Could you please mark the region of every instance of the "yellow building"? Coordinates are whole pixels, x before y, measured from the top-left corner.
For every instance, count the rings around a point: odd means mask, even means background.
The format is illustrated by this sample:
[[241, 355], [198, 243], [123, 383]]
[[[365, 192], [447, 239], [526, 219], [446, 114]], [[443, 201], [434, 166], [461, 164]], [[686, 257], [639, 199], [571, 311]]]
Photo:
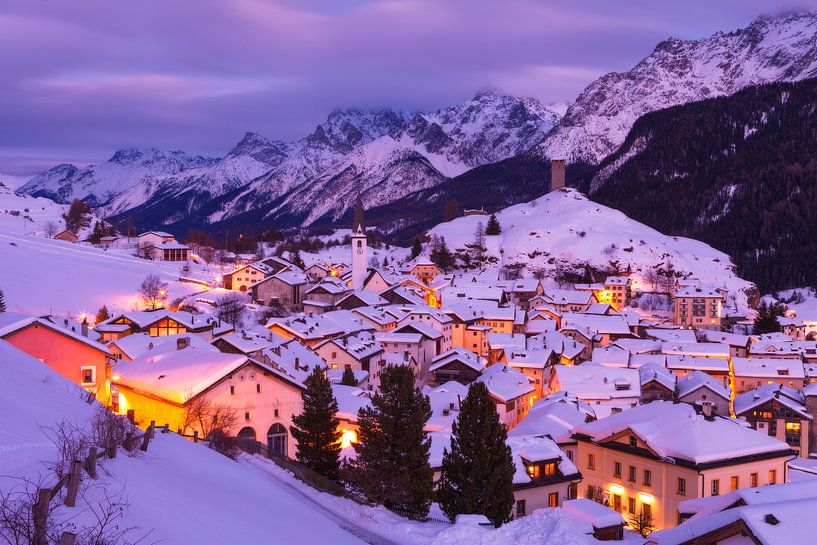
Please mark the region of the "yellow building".
[[674, 295], [674, 320], [676, 324], [682, 327], [700, 329], [714, 329], [719, 330], [721, 326], [721, 318], [724, 295], [716, 289], [697, 286], [686, 286], [678, 289]]
[[648, 403], [575, 428], [574, 437], [577, 441], [576, 464], [583, 477], [579, 496], [588, 497], [622, 512], [628, 521], [639, 515], [649, 518], [656, 529], [674, 527], [680, 522], [679, 503], [689, 499], [721, 495], [733, 490], [784, 482], [786, 477], [786, 463], [794, 454], [786, 443], [747, 428], [735, 420], [716, 416], [706, 417], [697, 413], [692, 405], [662, 401]]

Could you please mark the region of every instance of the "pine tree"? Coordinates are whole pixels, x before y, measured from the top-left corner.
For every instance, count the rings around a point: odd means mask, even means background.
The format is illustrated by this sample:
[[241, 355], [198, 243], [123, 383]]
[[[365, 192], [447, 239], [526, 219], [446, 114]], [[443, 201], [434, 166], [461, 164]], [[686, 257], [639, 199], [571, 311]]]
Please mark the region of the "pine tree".
[[412, 245], [411, 250], [411, 259], [415, 259], [421, 254], [423, 249], [421, 240], [419, 238], [415, 238]]
[[386, 258], [385, 256], [382, 263], [382, 267], [385, 269], [389, 264], [387, 255]]
[[498, 221], [495, 214], [492, 214], [489, 218], [485, 231], [485, 235], [493, 236], [501, 234], [501, 226]]
[[497, 411], [486, 386], [480, 382], [474, 382], [461, 405], [459, 417], [452, 427], [451, 448], [444, 451], [441, 477], [437, 498], [443, 511], [452, 521], [460, 514], [483, 514], [498, 527], [509, 520], [514, 503], [513, 480], [515, 469], [510, 448], [506, 445], [507, 433], [505, 426], [500, 422]]
[[430, 256], [432, 262], [443, 271], [447, 271], [453, 264], [453, 257], [447, 247], [444, 237], [440, 237], [435, 245]]
[[316, 366], [304, 382], [306, 388], [303, 393], [303, 409], [301, 414], [293, 417], [293, 424], [289, 429], [297, 442], [296, 457], [309, 468], [330, 479], [338, 480], [340, 464], [339, 457], [341, 448], [340, 444], [341, 434], [338, 428], [338, 421], [335, 415], [338, 410], [338, 405], [333, 393], [331, 384], [323, 370]]
[[6, 312], [7, 308], [6, 306], [5, 299], [4, 291], [0, 288], [0, 313]]
[[103, 305], [98, 311], [95, 319], [95, 323], [98, 324], [110, 318], [110, 314], [108, 309], [106, 305]]
[[347, 386], [357, 386], [357, 382], [355, 378], [354, 373], [351, 367], [346, 367], [343, 373], [341, 380], [341, 384]]
[[769, 305], [764, 301], [758, 306], [758, 313], [754, 322], [753, 333], [758, 335], [763, 334], [777, 332], [781, 331], [781, 326], [777, 316], [779, 315], [777, 310], [773, 305]]
[[431, 442], [422, 429], [431, 415], [429, 399], [415, 385], [415, 376], [408, 366], [389, 366], [382, 371], [380, 379], [380, 391], [374, 395], [370, 406], [359, 410], [359, 441], [355, 446], [358, 458], [350, 464], [350, 478], [370, 500], [400, 512], [412, 518], [422, 519], [427, 516], [433, 493], [433, 472], [429, 464], [429, 451]]

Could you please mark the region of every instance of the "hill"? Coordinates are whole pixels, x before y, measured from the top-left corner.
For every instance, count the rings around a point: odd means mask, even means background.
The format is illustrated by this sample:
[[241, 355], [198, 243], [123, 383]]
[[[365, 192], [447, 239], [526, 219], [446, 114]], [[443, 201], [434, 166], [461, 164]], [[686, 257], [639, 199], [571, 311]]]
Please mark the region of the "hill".
[[809, 258], [817, 249], [812, 233], [817, 222], [817, 216], [811, 203], [817, 198], [817, 117], [814, 99], [817, 94], [817, 79], [793, 83], [782, 83], [751, 87], [730, 96], [675, 107], [646, 115], [638, 120], [621, 148], [602, 163], [592, 182], [593, 198], [661, 231], [699, 239], [731, 255], [740, 275], [756, 282], [763, 291], [817, 285], [817, 274]]

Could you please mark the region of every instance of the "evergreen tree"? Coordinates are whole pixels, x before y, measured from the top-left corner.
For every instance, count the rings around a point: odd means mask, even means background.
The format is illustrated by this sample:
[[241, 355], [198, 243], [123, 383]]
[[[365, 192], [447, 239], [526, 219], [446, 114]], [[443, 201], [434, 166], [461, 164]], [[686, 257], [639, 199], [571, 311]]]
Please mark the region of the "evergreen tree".
[[777, 332], [781, 331], [781, 326], [778, 319], [778, 315], [782, 314], [782, 311], [776, 309], [774, 305], [770, 305], [763, 301], [758, 308], [758, 314], [754, 322], [753, 333], [758, 335], [763, 334]]
[[297, 442], [296, 457], [309, 468], [330, 479], [338, 480], [340, 464], [339, 457], [341, 448], [340, 444], [341, 434], [338, 428], [338, 421], [335, 415], [338, 410], [338, 405], [333, 393], [331, 384], [323, 370], [316, 365], [304, 383], [306, 388], [303, 394], [303, 409], [301, 414], [293, 417], [293, 424], [289, 429]]
[[374, 395], [370, 407], [361, 408], [359, 412], [359, 441], [355, 446], [358, 458], [350, 464], [350, 477], [370, 500], [418, 519], [427, 516], [433, 493], [433, 472], [429, 464], [429, 451], [431, 442], [422, 429], [431, 415], [429, 399], [415, 385], [415, 376], [408, 366], [389, 366], [382, 371], [380, 379], [380, 391]]
[[411, 250], [411, 259], [415, 259], [421, 254], [423, 249], [421, 240], [419, 238], [415, 238], [412, 245]]
[[90, 221], [91, 208], [83, 201], [75, 198], [72, 202], [67, 213], [62, 215], [65, 221], [66, 229], [74, 233], [78, 233], [80, 229], [89, 225]]
[[4, 291], [0, 288], [0, 313], [6, 312], [7, 309], [5, 301]]
[[98, 324], [110, 318], [110, 314], [108, 309], [106, 305], [103, 305], [98, 311], [95, 319], [95, 323]]
[[453, 257], [447, 247], [444, 237], [440, 237], [434, 247], [430, 256], [432, 262], [443, 271], [447, 271], [453, 264]]
[[387, 256], [383, 258], [382, 267], [385, 269], [389, 264], [388, 258]]
[[343, 373], [341, 380], [341, 384], [347, 386], [357, 386], [357, 382], [355, 378], [354, 373], [351, 367], [346, 367]]
[[501, 234], [501, 227], [497, 219], [495, 214], [492, 214], [489, 218], [485, 231], [485, 235], [493, 236]]
[[471, 385], [461, 406], [458, 420], [452, 424], [451, 450], [444, 450], [441, 478], [437, 498], [443, 511], [452, 522], [458, 514], [483, 514], [498, 527], [509, 520], [514, 503], [513, 478], [515, 470], [511, 450], [507, 445], [507, 430], [500, 421], [497, 411], [486, 386], [479, 381]]

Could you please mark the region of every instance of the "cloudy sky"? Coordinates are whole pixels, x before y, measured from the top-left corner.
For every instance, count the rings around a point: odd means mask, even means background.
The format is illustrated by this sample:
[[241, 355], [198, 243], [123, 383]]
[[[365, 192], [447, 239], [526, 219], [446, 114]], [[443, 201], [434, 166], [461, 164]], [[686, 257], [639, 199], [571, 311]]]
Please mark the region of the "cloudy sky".
[[215, 156], [223, 154], [249, 129], [280, 140], [301, 138], [332, 109], [355, 106], [431, 110], [470, 98], [477, 90], [489, 86], [551, 102], [572, 100], [591, 80], [606, 72], [628, 69], [651, 51], [657, 42], [670, 36], [689, 39], [746, 26], [756, 15], [787, 9], [817, 8], [817, 0], [786, 1], [736, 0], [579, 0], [575, 1], [491, 0], [127, 0], [4, 0], [0, 5], [0, 173], [29, 174], [65, 161], [81, 164], [106, 160], [117, 147], [149, 146], [178, 149]]

